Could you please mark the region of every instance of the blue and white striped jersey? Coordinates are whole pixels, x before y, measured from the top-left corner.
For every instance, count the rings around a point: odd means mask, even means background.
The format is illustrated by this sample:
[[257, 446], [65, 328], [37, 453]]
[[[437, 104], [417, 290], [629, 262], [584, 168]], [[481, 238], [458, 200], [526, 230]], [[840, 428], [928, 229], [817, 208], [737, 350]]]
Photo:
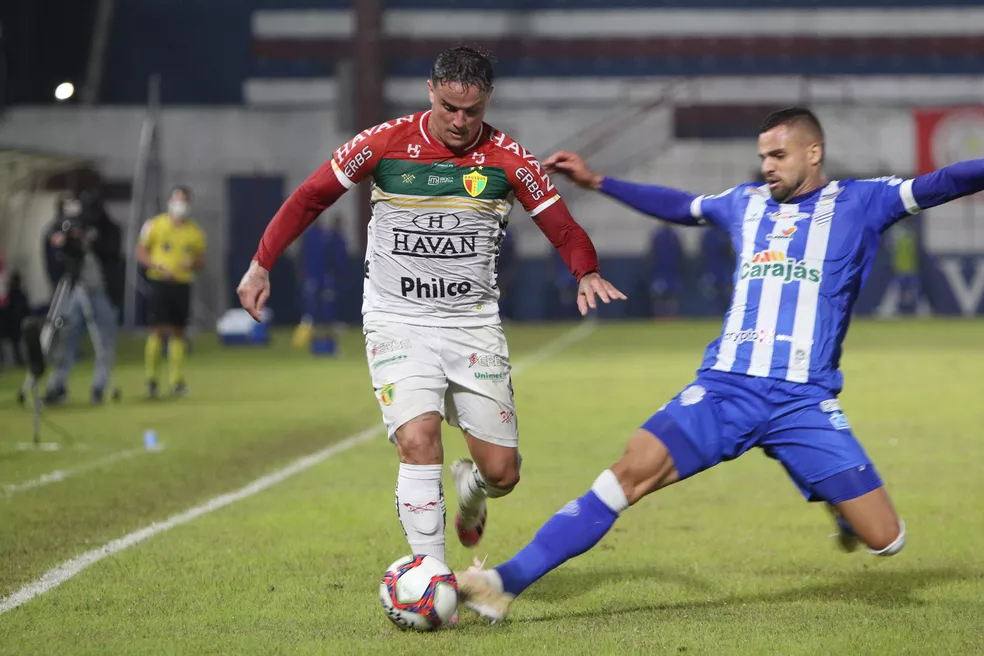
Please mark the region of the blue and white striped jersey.
[[733, 296], [721, 336], [708, 346], [701, 368], [804, 383], [817, 383], [838, 392], [844, 383], [839, 368], [842, 344], [850, 322], [852, 309], [876, 256], [882, 232], [898, 220], [921, 210], [913, 195], [912, 180], [888, 177], [879, 179], [834, 181], [822, 188], [780, 204], [772, 199], [766, 186], [743, 184], [716, 196], [698, 196], [691, 204], [692, 217], [729, 233], [737, 256]]

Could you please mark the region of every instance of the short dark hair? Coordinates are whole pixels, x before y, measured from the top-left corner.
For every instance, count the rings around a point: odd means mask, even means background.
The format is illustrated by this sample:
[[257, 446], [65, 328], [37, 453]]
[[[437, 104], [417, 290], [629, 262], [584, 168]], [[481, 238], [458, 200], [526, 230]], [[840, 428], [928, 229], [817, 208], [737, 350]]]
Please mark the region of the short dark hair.
[[820, 142], [824, 142], [824, 133], [821, 124], [813, 112], [808, 109], [801, 107], [790, 107], [770, 113], [763, 121], [760, 128], [760, 133], [763, 133], [782, 125], [797, 125], [805, 127], [814, 132]]
[[491, 57], [478, 49], [466, 46], [459, 46], [443, 51], [436, 59], [431, 70], [430, 79], [434, 86], [441, 84], [455, 83], [466, 87], [474, 86], [483, 91], [492, 90], [495, 76]]

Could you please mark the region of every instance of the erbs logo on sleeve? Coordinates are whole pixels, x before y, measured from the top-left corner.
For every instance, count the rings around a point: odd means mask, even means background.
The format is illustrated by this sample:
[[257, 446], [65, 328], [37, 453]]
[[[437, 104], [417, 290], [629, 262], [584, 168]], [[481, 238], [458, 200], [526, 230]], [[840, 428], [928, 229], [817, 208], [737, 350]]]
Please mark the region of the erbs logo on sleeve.
[[530, 194], [531, 200], [534, 201], [541, 199], [545, 193], [538, 181], [536, 176], [525, 167], [517, 168], [516, 173], [518, 180], [524, 184]]

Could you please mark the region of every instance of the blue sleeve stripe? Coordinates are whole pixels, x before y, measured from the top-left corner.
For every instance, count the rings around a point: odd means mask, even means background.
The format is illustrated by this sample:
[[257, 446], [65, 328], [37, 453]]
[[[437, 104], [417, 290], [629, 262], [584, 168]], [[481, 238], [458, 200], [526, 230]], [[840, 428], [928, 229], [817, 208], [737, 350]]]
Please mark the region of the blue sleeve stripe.
[[911, 215], [919, 213], [922, 209], [916, 200], [912, 189], [913, 183], [913, 179], [909, 179], [900, 184], [899, 191], [902, 202], [907, 212]]

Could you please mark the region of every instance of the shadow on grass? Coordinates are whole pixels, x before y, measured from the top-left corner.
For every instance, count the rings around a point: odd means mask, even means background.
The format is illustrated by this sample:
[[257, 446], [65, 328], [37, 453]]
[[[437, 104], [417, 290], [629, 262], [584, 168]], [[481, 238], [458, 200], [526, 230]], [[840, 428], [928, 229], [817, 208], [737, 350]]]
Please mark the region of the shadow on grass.
[[[777, 604], [806, 601], [837, 602], [859, 602], [883, 608], [925, 605], [914, 594], [921, 589], [945, 582], [979, 579], [982, 573], [959, 570], [955, 568], [928, 568], [912, 570], [884, 572], [857, 572], [832, 582], [745, 595], [735, 594], [702, 600], [660, 604], [628, 604], [619, 608], [601, 608], [577, 612], [557, 612], [520, 620], [525, 623], [532, 623], [606, 616], [614, 616], [653, 611], [688, 613], [694, 611], [752, 604]], [[654, 569], [648, 571], [638, 569], [601, 571], [591, 573], [558, 571], [545, 578], [541, 589], [531, 589], [526, 595], [532, 600], [562, 601], [579, 595], [570, 595], [569, 590], [581, 590], [585, 592], [599, 585], [622, 581], [637, 581], [642, 578], [688, 585], [696, 590], [711, 590], [712, 586], [698, 579]]]

